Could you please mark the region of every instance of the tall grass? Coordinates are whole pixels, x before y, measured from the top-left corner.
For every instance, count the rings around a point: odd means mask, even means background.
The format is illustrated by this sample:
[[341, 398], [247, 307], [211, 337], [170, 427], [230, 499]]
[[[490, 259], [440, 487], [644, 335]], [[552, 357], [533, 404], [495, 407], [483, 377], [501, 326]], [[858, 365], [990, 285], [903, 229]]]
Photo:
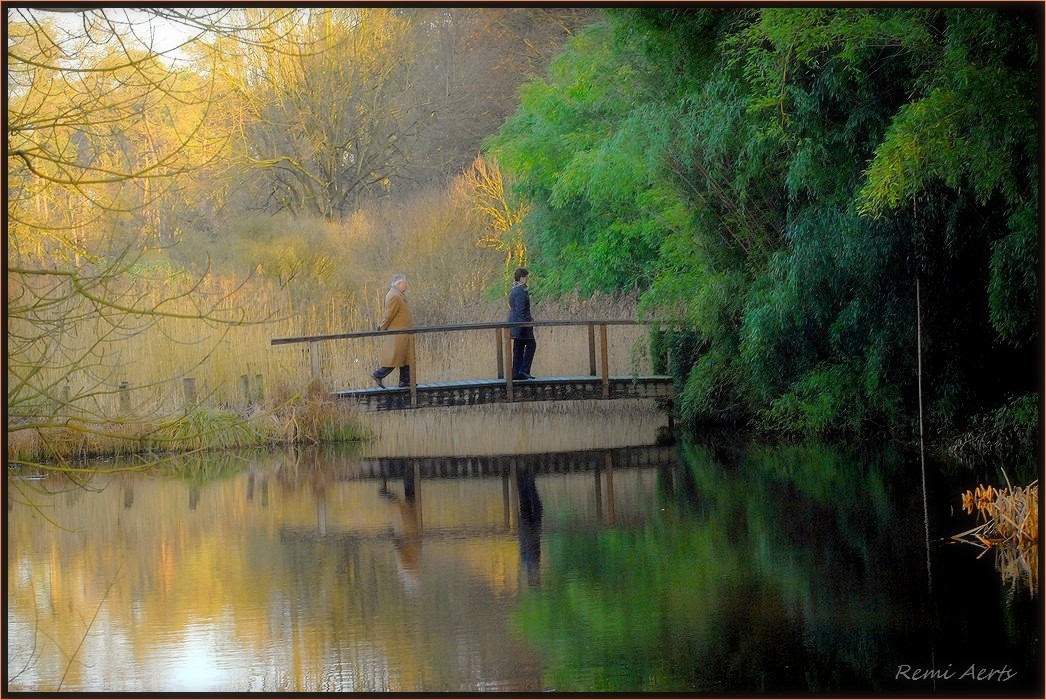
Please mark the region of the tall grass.
[[[217, 259], [222, 263], [207, 276], [192, 275], [191, 254], [181, 251], [151, 252], [111, 285], [136, 307], [161, 313], [100, 315], [91, 302], [72, 294], [65, 303], [65, 317], [41, 334], [30, 318], [10, 317], [9, 334], [44, 338], [20, 357], [34, 368], [28, 391], [13, 403], [9, 387], [8, 447], [22, 456], [84, 456], [146, 449], [219, 447], [271, 441], [357, 437], [366, 430], [345, 405], [330, 405], [329, 391], [371, 386], [370, 372], [378, 365], [381, 337], [320, 342], [320, 379], [313, 382], [308, 343], [271, 346], [272, 338], [334, 334], [375, 329], [392, 273], [405, 272], [412, 282], [408, 296], [416, 326], [505, 320], [509, 283], [502, 254], [476, 243], [489, 234], [482, 220], [449, 190], [424, 192], [409, 202], [379, 202], [340, 223], [249, 218], [233, 224]], [[416, 335], [415, 375], [420, 383], [496, 377], [495, 330]], [[585, 375], [589, 369], [586, 327], [537, 328], [538, 349], [532, 372], [538, 376]], [[533, 302], [537, 319], [635, 318], [633, 298], [575, 298]], [[611, 374], [650, 373], [645, 327], [608, 327]], [[60, 418], [61, 425], [19, 430], [40, 418]], [[187, 400], [187, 379], [192, 381], [196, 399]], [[511, 362], [511, 347], [504, 347], [505, 363]]]

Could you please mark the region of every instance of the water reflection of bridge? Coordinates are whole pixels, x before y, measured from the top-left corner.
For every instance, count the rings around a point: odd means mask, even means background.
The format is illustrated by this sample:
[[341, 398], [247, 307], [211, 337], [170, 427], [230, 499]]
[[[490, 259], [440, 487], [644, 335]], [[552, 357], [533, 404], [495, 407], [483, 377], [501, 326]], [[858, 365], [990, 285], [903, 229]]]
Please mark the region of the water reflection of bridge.
[[[579, 532], [626, 524], [619, 521], [614, 484], [615, 471], [667, 468], [675, 464], [677, 456], [674, 446], [646, 446], [550, 453], [427, 457], [379, 457], [348, 460], [324, 471], [330, 482], [377, 481], [380, 485], [375, 497], [384, 498], [401, 510], [409, 526], [406, 531], [394, 532], [387, 527], [369, 527], [359, 524], [328, 528], [326, 489], [317, 494], [316, 528], [286, 527], [280, 529], [281, 541], [307, 541], [333, 539], [346, 544], [368, 541], [423, 537], [427, 540], [450, 540], [502, 538], [513, 533]], [[474, 523], [469, 525], [445, 524], [435, 527], [425, 523], [421, 485], [424, 480], [469, 479], [501, 480], [501, 522]], [[541, 516], [541, 499], [534, 480], [537, 475], [586, 474], [592, 475], [592, 489], [588, 491], [595, 513], [595, 521], [547, 523]]]
[[363, 458], [358, 462], [340, 464], [334, 471], [335, 477], [342, 479], [398, 478], [412, 472], [422, 478], [452, 478], [505, 476], [516, 472], [539, 474], [666, 466], [674, 463], [677, 454], [673, 446], [644, 446], [565, 452], [501, 455], [414, 457], [377, 457]]

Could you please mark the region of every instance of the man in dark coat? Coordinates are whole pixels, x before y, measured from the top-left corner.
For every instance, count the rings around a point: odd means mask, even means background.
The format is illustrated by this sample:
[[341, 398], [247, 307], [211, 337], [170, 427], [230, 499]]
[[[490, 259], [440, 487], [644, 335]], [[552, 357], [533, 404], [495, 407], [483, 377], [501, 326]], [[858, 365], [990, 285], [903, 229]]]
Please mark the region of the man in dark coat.
[[[383, 379], [396, 367], [400, 367], [399, 380], [399, 387], [406, 387], [410, 385], [410, 368], [414, 355], [414, 340], [412, 334], [399, 334], [385, 337], [381, 354], [381, 366], [373, 372], [372, 376], [379, 386], [384, 388]], [[398, 273], [392, 279], [390, 288], [385, 298], [383, 319], [378, 325], [378, 330], [400, 330], [412, 328], [412, 319], [405, 295], [408, 285], [406, 276]]]
[[[512, 376], [513, 380], [533, 379], [530, 373], [533, 360], [536, 349], [536, 342], [532, 325], [511, 328], [511, 336], [513, 340], [513, 359]], [[510, 310], [507, 322], [525, 322], [534, 320], [531, 314], [529, 292], [527, 286], [529, 271], [521, 266], [514, 271], [514, 283], [509, 295], [509, 302]]]

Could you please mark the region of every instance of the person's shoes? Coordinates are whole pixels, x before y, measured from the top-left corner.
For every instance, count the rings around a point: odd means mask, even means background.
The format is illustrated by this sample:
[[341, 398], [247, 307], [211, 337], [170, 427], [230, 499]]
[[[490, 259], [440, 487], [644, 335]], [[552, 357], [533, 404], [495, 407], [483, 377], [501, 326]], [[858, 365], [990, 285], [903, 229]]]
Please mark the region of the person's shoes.
[[529, 375], [525, 374], [516, 374], [511, 378], [515, 381], [521, 381], [533, 378]]
[[382, 381], [382, 378], [372, 373], [372, 377], [379, 387], [383, 389], [386, 388]]
[[401, 383], [397, 385], [401, 388], [409, 388], [410, 384], [408, 383]]
[[535, 377], [528, 373], [523, 373], [523, 378], [526, 380], [533, 380], [534, 378]]

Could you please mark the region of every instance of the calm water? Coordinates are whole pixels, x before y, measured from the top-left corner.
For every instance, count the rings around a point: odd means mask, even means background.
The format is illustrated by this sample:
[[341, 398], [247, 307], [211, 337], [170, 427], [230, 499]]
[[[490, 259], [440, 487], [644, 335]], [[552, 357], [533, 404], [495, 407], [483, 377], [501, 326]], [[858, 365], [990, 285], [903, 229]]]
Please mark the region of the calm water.
[[[999, 572], [992, 553], [978, 560], [975, 547], [938, 542], [975, 524], [958, 509], [958, 492], [998, 475], [935, 467], [931, 473], [929, 562], [918, 461], [892, 452], [860, 452], [846, 448], [738, 446], [718, 438], [667, 447], [653, 446], [662, 416], [615, 411], [599, 417], [573, 416], [518, 406], [500, 417], [463, 411], [387, 421], [369, 445], [220, 455], [173, 464], [169, 472], [100, 474], [83, 489], [57, 479], [7, 481], [7, 679], [10, 691], [176, 692], [180, 691], [401, 692], [677, 691], [691, 693], [849, 693], [1031, 695], [1042, 690], [1042, 611], [1037, 578]], [[929, 669], [952, 678], [920, 679]]]

